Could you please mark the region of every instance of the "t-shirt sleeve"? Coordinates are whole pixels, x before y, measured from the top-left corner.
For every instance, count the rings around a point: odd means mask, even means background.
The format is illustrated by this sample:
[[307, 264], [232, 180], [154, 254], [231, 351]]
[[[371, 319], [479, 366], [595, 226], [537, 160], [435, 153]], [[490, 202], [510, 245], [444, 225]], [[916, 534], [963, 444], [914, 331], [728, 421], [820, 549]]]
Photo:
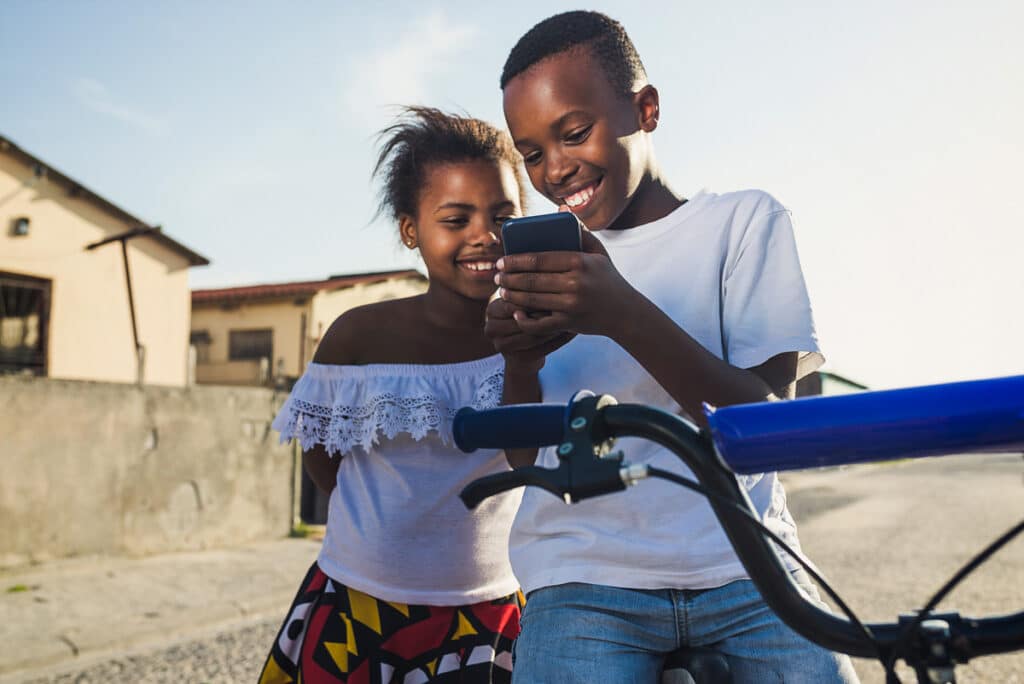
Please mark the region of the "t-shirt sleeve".
[[723, 338], [726, 360], [735, 367], [749, 368], [762, 364], [774, 356], [786, 352], [800, 352], [797, 380], [817, 369], [824, 361], [819, 348], [808, 294], [801, 268], [789, 212], [780, 208], [754, 217], [740, 239], [736, 259], [727, 261], [723, 287]]

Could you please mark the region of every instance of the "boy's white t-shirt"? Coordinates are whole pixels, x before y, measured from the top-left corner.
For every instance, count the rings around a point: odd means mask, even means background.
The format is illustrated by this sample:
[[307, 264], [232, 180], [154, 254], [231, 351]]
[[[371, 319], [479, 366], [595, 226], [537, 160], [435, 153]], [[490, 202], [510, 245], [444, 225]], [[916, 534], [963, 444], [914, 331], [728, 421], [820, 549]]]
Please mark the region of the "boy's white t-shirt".
[[[789, 214], [773, 197], [761, 191], [751, 190], [720, 195], [702, 192], [661, 220], [627, 230], [596, 232], [622, 276], [708, 350], [736, 367], [751, 368], [783, 352], [801, 352], [800, 377], [816, 369], [822, 362]], [[716, 587], [747, 576], [706, 501], [697, 494], [664, 480], [648, 479], [627, 490], [570, 505], [540, 489], [527, 487], [511, 531], [510, 548], [512, 567], [525, 592], [570, 581], [645, 589], [668, 588], [696, 589]], [[681, 408], [629, 354], [607, 337], [582, 335], [548, 356], [540, 378], [544, 402], [566, 402], [580, 388], [614, 396], [621, 403], [639, 403], [681, 414]], [[774, 473], [737, 477], [765, 523], [789, 544], [799, 549], [795, 526], [786, 508], [785, 493]], [[617, 441], [629, 463], [648, 463], [693, 479], [693, 474], [674, 454], [649, 441], [626, 437]], [[555, 468], [558, 458], [551, 447], [539, 453], [537, 465]]]

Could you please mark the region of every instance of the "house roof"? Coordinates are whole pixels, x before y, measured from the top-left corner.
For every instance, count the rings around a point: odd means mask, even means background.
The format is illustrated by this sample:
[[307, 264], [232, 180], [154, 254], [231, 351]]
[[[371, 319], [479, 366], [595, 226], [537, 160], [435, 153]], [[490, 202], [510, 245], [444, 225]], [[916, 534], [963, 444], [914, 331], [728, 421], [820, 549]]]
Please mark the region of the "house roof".
[[209, 260], [162, 232], [162, 228], [147, 223], [101, 196], [16, 144], [0, 134], [0, 152], [5, 153], [29, 167], [36, 169], [36, 173], [65, 186], [69, 197], [87, 201], [114, 217], [132, 225], [132, 230], [140, 230], [145, 232], [145, 236], [154, 240], [174, 252], [182, 256], [193, 266], [209, 265]]
[[866, 385], [862, 384], [851, 379], [833, 372], [825, 371], [819, 371], [821, 375], [837, 381], [841, 383], [846, 384], [858, 389], [865, 390], [870, 388]]
[[355, 274], [335, 275], [323, 280], [262, 284], [224, 288], [198, 289], [192, 291], [192, 305], [215, 303], [220, 304], [256, 300], [308, 296], [324, 291], [333, 291], [363, 284], [369, 284], [404, 278], [425, 279], [418, 271], [412, 269]]

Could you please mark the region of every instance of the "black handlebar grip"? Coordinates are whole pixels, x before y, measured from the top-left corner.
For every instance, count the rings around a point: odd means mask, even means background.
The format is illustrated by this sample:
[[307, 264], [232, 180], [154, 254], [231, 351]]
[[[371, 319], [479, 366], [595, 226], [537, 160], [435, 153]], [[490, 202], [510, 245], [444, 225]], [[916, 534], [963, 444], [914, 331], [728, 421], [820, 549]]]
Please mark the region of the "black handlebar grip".
[[542, 404], [522, 404], [481, 411], [463, 407], [456, 415], [453, 422], [453, 435], [456, 446], [461, 450], [468, 453], [480, 448], [507, 449], [541, 447], [561, 443], [565, 426], [566, 407], [562, 405]]

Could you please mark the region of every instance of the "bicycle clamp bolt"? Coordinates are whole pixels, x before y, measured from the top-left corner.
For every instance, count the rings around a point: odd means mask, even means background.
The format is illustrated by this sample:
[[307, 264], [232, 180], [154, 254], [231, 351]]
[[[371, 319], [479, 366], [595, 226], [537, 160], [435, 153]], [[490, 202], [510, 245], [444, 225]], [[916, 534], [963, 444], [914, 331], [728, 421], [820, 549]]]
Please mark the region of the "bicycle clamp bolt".
[[571, 421], [570, 425], [571, 429], [575, 431], [579, 431], [585, 428], [587, 424], [586, 418], [582, 417], [576, 417]]
[[919, 627], [920, 633], [930, 640], [930, 650], [932, 655], [939, 658], [943, 658], [948, 657], [947, 643], [951, 635], [950, 625], [947, 621], [936, 618], [923, 620]]
[[558, 449], [558, 455], [564, 456], [570, 454], [573, 450], [573, 445], [569, 442], [565, 442], [560, 445]]

